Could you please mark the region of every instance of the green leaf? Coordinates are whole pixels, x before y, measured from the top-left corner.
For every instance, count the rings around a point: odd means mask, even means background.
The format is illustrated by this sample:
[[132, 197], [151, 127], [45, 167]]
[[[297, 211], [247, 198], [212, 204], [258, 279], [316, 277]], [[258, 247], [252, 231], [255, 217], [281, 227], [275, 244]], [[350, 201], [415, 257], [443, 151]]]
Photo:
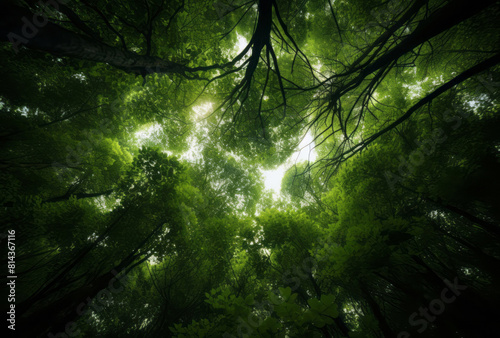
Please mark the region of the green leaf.
[[280, 287], [279, 289], [280, 293], [285, 300], [285, 301], [290, 297], [291, 293], [291, 289], [290, 287], [282, 288]]

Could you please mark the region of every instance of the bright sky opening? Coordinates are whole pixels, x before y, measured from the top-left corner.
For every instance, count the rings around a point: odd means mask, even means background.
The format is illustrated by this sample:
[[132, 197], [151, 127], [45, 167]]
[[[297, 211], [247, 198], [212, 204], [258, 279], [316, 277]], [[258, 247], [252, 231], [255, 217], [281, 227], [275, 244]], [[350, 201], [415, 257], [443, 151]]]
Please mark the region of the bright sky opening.
[[138, 145], [142, 145], [145, 141], [151, 137], [162, 129], [161, 125], [157, 123], [151, 123], [153, 124], [148, 124], [144, 126], [138, 131], [134, 133], [135, 138], [137, 139], [137, 143]]
[[312, 135], [308, 132], [300, 143], [297, 151], [283, 164], [275, 169], [271, 170], [260, 170], [264, 178], [265, 189], [273, 191], [273, 197], [276, 198], [280, 195], [281, 189], [281, 182], [287, 170], [291, 168], [295, 163], [299, 163], [305, 161], [315, 162], [317, 155], [314, 149], [314, 143]]
[[237, 43], [235, 47], [237, 48], [237, 52], [238, 54], [241, 53], [248, 44], [248, 42], [246, 38], [241, 35], [237, 34]]
[[[264, 179], [265, 189], [273, 191], [273, 198], [279, 198], [281, 191], [281, 183], [286, 171], [292, 167], [296, 163], [307, 161], [315, 162], [317, 155], [314, 149], [314, 143], [312, 135], [308, 132], [302, 140], [299, 145], [296, 152], [283, 164], [272, 170], [261, 170]], [[142, 144], [146, 140], [153, 136], [162, 127], [158, 124], [154, 123], [145, 126], [135, 133], [138, 144]], [[181, 155], [181, 159], [190, 161], [194, 161], [198, 156], [201, 150], [199, 145], [194, 138], [190, 139], [191, 148], [188, 151]], [[195, 113], [195, 120], [202, 119], [212, 111], [214, 103], [206, 102], [192, 108]], [[239, 41], [243, 49], [246, 44], [246, 39], [238, 35]]]

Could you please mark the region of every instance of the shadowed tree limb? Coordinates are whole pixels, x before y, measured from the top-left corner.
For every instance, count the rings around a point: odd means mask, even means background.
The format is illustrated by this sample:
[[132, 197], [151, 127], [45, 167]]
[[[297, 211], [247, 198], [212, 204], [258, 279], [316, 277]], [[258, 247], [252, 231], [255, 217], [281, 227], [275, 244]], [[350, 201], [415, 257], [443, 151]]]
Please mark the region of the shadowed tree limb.
[[404, 114], [388, 126], [366, 138], [361, 142], [360, 142], [346, 150], [342, 151], [331, 159], [325, 159], [327, 166], [332, 166], [337, 167], [349, 158], [360, 152], [373, 142], [386, 133], [390, 131], [408, 119], [419, 109], [429, 103], [437, 97], [455, 86], [476, 75], [500, 63], [500, 54], [495, 55], [468, 69], [442, 85], [415, 104]]

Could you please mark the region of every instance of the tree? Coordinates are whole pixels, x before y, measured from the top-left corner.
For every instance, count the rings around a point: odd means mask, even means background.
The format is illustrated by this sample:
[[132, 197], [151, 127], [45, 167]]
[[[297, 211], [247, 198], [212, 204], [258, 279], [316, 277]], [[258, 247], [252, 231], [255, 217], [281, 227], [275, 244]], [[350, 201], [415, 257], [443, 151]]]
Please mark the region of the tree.
[[[496, 308], [499, 298], [500, 170], [498, 31], [500, 7], [496, 1], [391, 0], [311, 1], [256, 0], [184, 1], [7, 1], [1, 2], [0, 89], [0, 220], [0, 238], [11, 252], [0, 259], [17, 278], [15, 300], [9, 297], [9, 309], [15, 304], [16, 331], [23, 336], [310, 337], [487, 337], [496, 335]], [[294, 163], [296, 149], [305, 136], [312, 137], [317, 160]], [[265, 189], [263, 171], [278, 168], [284, 173], [280, 195]]]

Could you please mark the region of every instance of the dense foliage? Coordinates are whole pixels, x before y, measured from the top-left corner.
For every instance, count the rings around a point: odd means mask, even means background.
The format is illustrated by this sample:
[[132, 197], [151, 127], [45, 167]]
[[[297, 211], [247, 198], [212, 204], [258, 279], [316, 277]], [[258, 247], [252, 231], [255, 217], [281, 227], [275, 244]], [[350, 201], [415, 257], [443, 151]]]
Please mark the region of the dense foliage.
[[[0, 3], [0, 143], [0, 210], [3, 270], [13, 261], [7, 254], [7, 234], [15, 230], [16, 320], [14, 334], [22, 337], [496, 337], [500, 294], [500, 4], [492, 0], [310, 0], [199, 0], [85, 0], [63, 1], [5, 0]], [[280, 194], [265, 189], [263, 171], [286, 166]], [[307, 161], [295, 161], [293, 156], [305, 136], [312, 137], [317, 157]]]

